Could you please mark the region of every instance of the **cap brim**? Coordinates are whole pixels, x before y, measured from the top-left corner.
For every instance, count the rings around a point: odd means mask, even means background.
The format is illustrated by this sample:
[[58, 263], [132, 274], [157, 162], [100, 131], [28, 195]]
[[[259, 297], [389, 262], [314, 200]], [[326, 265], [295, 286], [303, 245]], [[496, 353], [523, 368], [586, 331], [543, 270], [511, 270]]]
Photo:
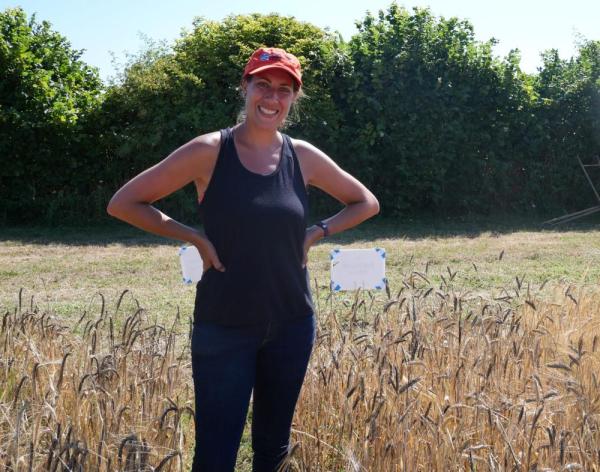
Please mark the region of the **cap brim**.
[[291, 76], [298, 86], [302, 86], [302, 81], [300, 77], [292, 72], [288, 68], [277, 63], [269, 64], [255, 69], [245, 75], [253, 75], [260, 72], [271, 69], [278, 69], [282, 70], [286, 72]]

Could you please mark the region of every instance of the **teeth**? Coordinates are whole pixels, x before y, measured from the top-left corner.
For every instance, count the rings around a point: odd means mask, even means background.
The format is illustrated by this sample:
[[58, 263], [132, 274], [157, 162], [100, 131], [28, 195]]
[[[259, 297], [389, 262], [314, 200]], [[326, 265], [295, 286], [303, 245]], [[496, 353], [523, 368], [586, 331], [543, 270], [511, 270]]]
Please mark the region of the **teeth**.
[[258, 107], [261, 112], [268, 115], [274, 115], [278, 113], [277, 110], [272, 110], [264, 108], [260, 106]]

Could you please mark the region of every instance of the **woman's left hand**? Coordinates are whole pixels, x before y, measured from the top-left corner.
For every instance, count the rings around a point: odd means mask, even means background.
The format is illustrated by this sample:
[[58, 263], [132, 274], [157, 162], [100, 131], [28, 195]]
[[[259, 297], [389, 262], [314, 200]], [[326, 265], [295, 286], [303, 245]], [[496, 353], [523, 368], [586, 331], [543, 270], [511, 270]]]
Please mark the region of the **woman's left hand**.
[[305, 268], [308, 260], [308, 253], [310, 249], [317, 241], [323, 237], [323, 230], [319, 227], [314, 225], [306, 229], [303, 247], [303, 256], [302, 267]]

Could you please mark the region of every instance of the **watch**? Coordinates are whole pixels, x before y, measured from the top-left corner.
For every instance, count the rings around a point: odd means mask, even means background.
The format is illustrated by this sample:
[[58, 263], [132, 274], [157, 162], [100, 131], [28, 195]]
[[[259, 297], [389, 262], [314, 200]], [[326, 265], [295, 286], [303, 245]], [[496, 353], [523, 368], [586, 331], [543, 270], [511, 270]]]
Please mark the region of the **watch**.
[[315, 225], [319, 227], [323, 230], [324, 234], [324, 237], [328, 237], [329, 235], [329, 230], [328, 226], [325, 222], [321, 221], [320, 221], [315, 224]]

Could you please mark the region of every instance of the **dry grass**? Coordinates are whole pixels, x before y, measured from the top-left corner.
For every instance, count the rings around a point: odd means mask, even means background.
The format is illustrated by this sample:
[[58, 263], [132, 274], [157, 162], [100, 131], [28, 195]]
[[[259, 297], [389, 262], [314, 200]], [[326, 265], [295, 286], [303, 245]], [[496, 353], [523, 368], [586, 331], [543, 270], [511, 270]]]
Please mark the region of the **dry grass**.
[[[190, 420], [193, 416], [193, 391], [189, 384], [189, 357], [175, 352], [175, 327], [180, 324], [179, 318], [170, 326], [147, 322], [145, 312], [141, 308], [127, 315], [120, 312], [121, 296], [114, 310], [107, 310], [105, 303], [99, 316], [94, 317], [84, 313], [75, 326], [69, 327], [56, 318], [31, 306], [26, 310], [21, 302], [14, 311], [3, 314], [0, 330], [0, 469], [7, 471], [129, 471], [161, 471], [184, 470], [184, 452], [189, 446]], [[122, 328], [117, 330], [115, 321], [120, 318]]]
[[[312, 252], [310, 264], [319, 319], [319, 333], [293, 427], [292, 471], [367, 471], [600, 471], [600, 344], [600, 315], [598, 231], [591, 232], [484, 234], [474, 237], [372, 238], [370, 233], [343, 242], [346, 247], [379, 246], [387, 249], [389, 291], [331, 294], [327, 288], [328, 253], [338, 242], [318, 245]], [[159, 470], [189, 470], [193, 445], [193, 393], [189, 357], [189, 321], [194, 291], [180, 282], [175, 245], [157, 241], [53, 242], [4, 238], [0, 246], [0, 471], [144, 471]], [[246, 430], [236, 471], [250, 472], [250, 453]], [[119, 297], [127, 286], [148, 310], [141, 309], [130, 293]]]
[[[65, 318], [75, 318], [84, 311], [98, 308], [96, 292], [101, 291], [108, 299], [116, 300], [123, 288], [130, 289], [150, 313], [158, 313], [166, 321], [179, 309], [182, 314], [191, 314], [194, 298], [194, 287], [182, 285], [177, 252], [179, 243], [146, 235], [137, 230], [92, 228], [85, 230], [66, 230], [58, 234], [43, 230], [0, 231], [0, 307], [12, 307], [16, 302], [16, 295], [21, 287], [34, 294], [40, 306]], [[402, 228], [390, 230], [375, 224], [364, 226], [322, 242], [311, 250], [309, 265], [311, 275], [323, 290], [328, 285], [329, 251], [340, 244], [344, 247], [383, 247], [387, 252], [388, 276], [392, 285], [396, 286], [414, 269], [423, 270], [426, 264], [438, 284], [448, 264], [457, 272], [460, 283], [467, 288], [488, 292], [511, 283], [516, 275], [540, 284], [546, 279], [577, 284], [595, 284], [600, 278], [600, 251], [597, 243], [600, 234], [598, 230], [551, 232], [522, 231], [507, 233], [457, 231], [444, 233], [426, 230], [409, 236]]]
[[[293, 471], [461, 471], [600, 470], [600, 390], [597, 377], [600, 370], [600, 295], [571, 287], [534, 288], [519, 278], [496, 299], [487, 299], [453, 287], [454, 273], [449, 269], [446, 285], [434, 286], [425, 272], [412, 272], [399, 287], [390, 287], [383, 307], [370, 292], [359, 293], [351, 300], [329, 292], [319, 310], [319, 333], [293, 427], [294, 446], [289, 461]], [[0, 336], [0, 464], [8, 471], [146, 471], [188, 470], [193, 444], [193, 406], [188, 342], [179, 354], [175, 352], [177, 328], [190, 340], [179, 317], [171, 327], [148, 321], [142, 308], [127, 315], [119, 311], [120, 300], [115, 310], [104, 308], [98, 316], [83, 315], [77, 326], [63, 327], [57, 319], [33, 308], [19, 307], [3, 315]], [[242, 456], [239, 470], [249, 470]], [[115, 319], [123, 320], [117, 331]]]
[[291, 462], [298, 471], [460, 471], [600, 470], [600, 296], [568, 287], [561, 291], [553, 287], [551, 298], [518, 279], [500, 298], [486, 299], [453, 290], [451, 286], [433, 287], [425, 273], [414, 273], [404, 280], [399, 292], [391, 295], [383, 310], [373, 308], [368, 296], [358, 297], [342, 313], [331, 305], [322, 308], [318, 341], [297, 412]]

